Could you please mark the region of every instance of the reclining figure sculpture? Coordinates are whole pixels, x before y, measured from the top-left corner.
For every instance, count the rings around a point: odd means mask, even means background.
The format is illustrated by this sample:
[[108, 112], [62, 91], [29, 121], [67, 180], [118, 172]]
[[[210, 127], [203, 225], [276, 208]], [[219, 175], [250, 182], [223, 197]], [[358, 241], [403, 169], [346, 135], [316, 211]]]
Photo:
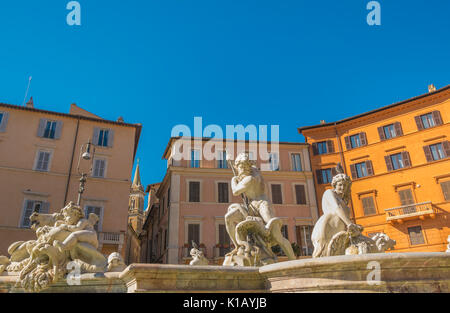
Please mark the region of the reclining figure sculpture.
[[0, 256], [0, 274], [5, 270], [9, 272], [20, 272], [18, 284], [27, 291], [36, 292], [43, 290], [64, 277], [68, 272], [68, 264], [74, 262], [80, 269], [80, 273], [90, 273], [113, 271], [121, 271], [126, 267], [119, 253], [113, 253], [107, 258], [97, 250], [98, 246], [97, 234], [94, 228], [99, 219], [96, 214], [91, 213], [88, 218], [85, 218], [83, 209], [71, 202], [59, 212], [52, 214], [40, 214], [35, 212], [30, 216], [31, 228], [36, 231], [36, 240], [14, 242], [8, 249], [11, 258]]

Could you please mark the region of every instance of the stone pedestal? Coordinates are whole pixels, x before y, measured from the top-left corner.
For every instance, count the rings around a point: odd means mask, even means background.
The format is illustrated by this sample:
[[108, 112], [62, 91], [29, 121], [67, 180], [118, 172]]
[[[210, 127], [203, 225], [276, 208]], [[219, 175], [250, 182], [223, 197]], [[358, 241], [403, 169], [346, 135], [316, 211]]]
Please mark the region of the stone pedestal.
[[[256, 292], [282, 293], [299, 292], [372, 292], [450, 292], [450, 253], [392, 253], [340, 256], [296, 260], [276, 263], [258, 268], [249, 267], [199, 266], [148, 264], [132, 264], [121, 273], [87, 274], [81, 275], [81, 286], [70, 286], [64, 281], [56, 283], [43, 292], [106, 292], [110, 293], [119, 292], [148, 292], [152, 293], [169, 292], [173, 293], [210, 292], [220, 293], [235, 292], [249, 293]], [[0, 275], [0, 292], [23, 292], [22, 289], [14, 287], [18, 277], [4, 274]]]

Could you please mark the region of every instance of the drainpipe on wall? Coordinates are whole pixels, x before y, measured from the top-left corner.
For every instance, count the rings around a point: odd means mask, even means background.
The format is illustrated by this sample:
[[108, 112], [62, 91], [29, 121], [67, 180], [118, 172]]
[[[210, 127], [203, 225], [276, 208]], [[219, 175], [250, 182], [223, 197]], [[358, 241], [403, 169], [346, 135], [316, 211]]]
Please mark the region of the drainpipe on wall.
[[65, 193], [63, 206], [63, 208], [66, 204], [68, 193], [71, 176], [71, 172], [73, 164], [75, 150], [78, 136], [80, 119], [78, 116], [76, 131], [74, 140], [72, 153], [69, 170], [68, 171], [68, 178], [67, 180]]

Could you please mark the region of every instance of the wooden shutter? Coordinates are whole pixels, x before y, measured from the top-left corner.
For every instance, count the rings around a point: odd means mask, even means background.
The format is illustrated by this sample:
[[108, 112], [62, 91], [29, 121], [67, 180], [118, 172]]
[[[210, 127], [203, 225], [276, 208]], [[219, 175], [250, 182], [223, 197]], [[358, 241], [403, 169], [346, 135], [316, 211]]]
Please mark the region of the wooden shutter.
[[200, 245], [199, 232], [199, 224], [188, 224], [188, 242], [190, 247], [192, 247], [192, 241], [193, 241], [198, 245]]
[[198, 182], [189, 182], [189, 202], [200, 202], [200, 194], [199, 196], [200, 188], [200, 183]]
[[402, 136], [403, 134], [402, 127], [400, 122], [396, 122], [394, 123], [394, 127], [396, 135], [397, 136]]
[[378, 127], [378, 131], [381, 142], [382, 141], [386, 139], [384, 131], [384, 128], [382, 127]]
[[271, 185], [272, 195], [272, 203], [275, 204], [282, 204], [282, 196], [281, 185], [277, 184], [273, 184]]
[[401, 190], [398, 192], [400, 199], [402, 205], [407, 205], [414, 204], [414, 200], [411, 189], [403, 189], [405, 190]]
[[450, 200], [450, 181], [448, 181], [440, 183], [442, 191], [443, 191], [444, 198], [447, 202], [448, 201]]
[[223, 203], [227, 203], [229, 202], [228, 191], [228, 184], [226, 183], [218, 183], [218, 202]]
[[298, 226], [295, 226], [296, 236], [298, 246], [301, 248], [301, 255], [304, 255], [302, 247], [303, 247], [304, 243], [303, 243], [301, 227], [301, 226], [296, 225]]
[[24, 207], [24, 211], [21, 226], [24, 227], [28, 227], [30, 226], [30, 222], [29, 218], [33, 212], [34, 202], [33, 200], [26, 200]]
[[357, 173], [356, 166], [353, 164], [351, 164], [350, 167], [352, 179], [357, 179], [358, 177], [357, 178]]
[[296, 198], [297, 204], [306, 204], [306, 197], [305, 186], [303, 185], [295, 185]]
[[409, 154], [407, 151], [404, 151], [400, 154], [402, 155], [402, 159], [404, 164], [404, 167], [409, 167], [411, 166], [411, 162]]
[[389, 157], [391, 156], [385, 156], [385, 160], [388, 172], [389, 171], [393, 171], [393, 167], [391, 158]]
[[322, 173], [322, 171], [320, 170], [316, 170], [317, 183], [319, 184], [323, 184]]
[[441, 116], [440, 111], [433, 111], [432, 114], [432, 116], [436, 126], [438, 125], [442, 125], [443, 123]]
[[427, 145], [428, 146], [423, 146], [424, 151], [427, 162], [429, 162], [433, 161], [433, 159], [430, 147]]
[[38, 137], [42, 137], [44, 136], [45, 128], [47, 123], [47, 119], [45, 119], [41, 118], [39, 122], [38, 130], [37, 135]]
[[367, 197], [362, 198], [363, 209], [364, 211], [364, 215], [371, 215], [376, 213], [373, 197], [371, 196]]
[[9, 116], [9, 112], [0, 112], [4, 115], [3, 116], [0, 123], [0, 132], [5, 132], [6, 130], [6, 128]]
[[347, 137], [344, 137], [344, 139], [346, 147], [347, 150], [351, 150], [352, 149], [350, 137], [349, 136], [345, 136]]
[[424, 127], [420, 116], [415, 116], [415, 120], [417, 125], [417, 127], [419, 131], [424, 129]]
[[367, 141], [366, 134], [365, 132], [361, 132], [359, 135], [361, 144], [361, 146], [363, 146], [367, 145]]
[[331, 176], [333, 177], [337, 175], [337, 171], [335, 167], [332, 167], [331, 170]]
[[318, 155], [317, 143], [314, 143], [310, 146], [312, 147], [313, 155]]
[[334, 145], [333, 141], [329, 140], [327, 142], [327, 152], [330, 153], [334, 153], [335, 149], [334, 151]]
[[412, 227], [408, 228], [408, 231], [410, 239], [411, 245], [425, 244], [421, 226], [414, 226], [416, 227]]
[[98, 145], [99, 143], [99, 137], [100, 129], [96, 127], [95, 127], [93, 132], [93, 136], [92, 141], [94, 145]]
[[55, 139], [60, 139], [61, 135], [61, 134], [63, 123], [62, 121], [57, 121], [56, 124], [55, 135]]
[[40, 208], [39, 213], [48, 214], [49, 212], [50, 207], [50, 203], [48, 202], [43, 202], [41, 206], [41, 210]]
[[114, 131], [113, 129], [109, 129], [108, 132], [108, 147], [113, 147], [114, 137]]
[[372, 161], [368, 160], [366, 162], [365, 160], [367, 172], [368, 176], [370, 176], [374, 175], [373, 164], [372, 166]]
[[445, 151], [445, 156], [448, 157], [450, 157], [450, 143], [449, 141], [445, 141], [443, 142], [442, 142], [444, 153]]

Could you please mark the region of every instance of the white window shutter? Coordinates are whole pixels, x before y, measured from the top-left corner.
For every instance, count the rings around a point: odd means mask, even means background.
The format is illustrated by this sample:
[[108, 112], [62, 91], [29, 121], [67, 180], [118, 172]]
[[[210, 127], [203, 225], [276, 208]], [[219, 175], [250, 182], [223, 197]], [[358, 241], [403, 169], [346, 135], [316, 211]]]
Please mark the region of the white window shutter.
[[108, 138], [108, 147], [112, 147], [113, 146], [114, 136], [114, 131], [113, 129], [109, 129]]
[[6, 127], [8, 120], [9, 116], [9, 112], [1, 112], [3, 115], [0, 125], [0, 132], [4, 132], [6, 131]]
[[39, 137], [43, 137], [44, 135], [46, 125], [47, 121], [46, 119], [40, 119], [37, 135]]
[[35, 201], [30, 200], [26, 200], [24, 207], [23, 218], [22, 217], [21, 227], [30, 227], [30, 222], [29, 218], [33, 212], [34, 202]]
[[99, 135], [100, 129], [96, 127], [94, 129], [93, 137], [92, 141], [94, 145], [98, 145], [99, 137]]
[[60, 139], [63, 123], [62, 121], [57, 121], [56, 126], [55, 135], [55, 139]]

